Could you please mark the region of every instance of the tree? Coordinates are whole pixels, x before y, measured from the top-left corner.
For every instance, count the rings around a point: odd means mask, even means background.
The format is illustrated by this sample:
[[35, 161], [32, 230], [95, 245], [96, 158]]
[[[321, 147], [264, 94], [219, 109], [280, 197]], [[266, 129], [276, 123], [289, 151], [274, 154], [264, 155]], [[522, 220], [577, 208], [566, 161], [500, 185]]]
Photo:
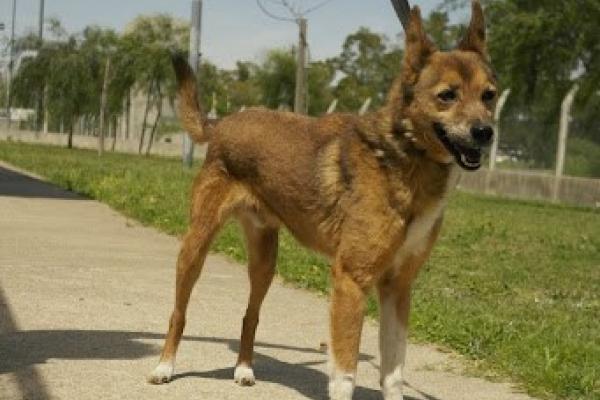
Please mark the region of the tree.
[[383, 104], [390, 86], [400, 71], [402, 52], [399, 48], [391, 45], [385, 36], [374, 33], [367, 28], [361, 27], [358, 31], [350, 35], [345, 39], [340, 56], [328, 61], [342, 77], [333, 91], [335, 97], [339, 98], [339, 109], [347, 111], [356, 111], [368, 96], [372, 98], [374, 107]]
[[295, 84], [296, 61], [292, 52], [281, 49], [277, 49], [269, 51], [257, 74], [256, 78], [262, 93], [262, 99], [261, 103], [267, 107], [276, 109], [282, 107], [292, 110], [294, 104]]
[[329, 105], [334, 99], [332, 83], [335, 76], [335, 71], [332, 66], [332, 65], [326, 62], [313, 62], [309, 64], [308, 73], [308, 111], [309, 115], [320, 115], [325, 113]]
[[[244, 87], [248, 87], [262, 94], [261, 104], [274, 109], [283, 108], [289, 110], [293, 109], [296, 83], [296, 58], [293, 50], [276, 49], [269, 52], [260, 67], [249, 64], [238, 66], [238, 75], [246, 80], [237, 83]], [[315, 62], [308, 65], [308, 114], [317, 115], [324, 113], [333, 98], [331, 83], [334, 76], [334, 71], [331, 65], [325, 62]], [[255, 100], [254, 96], [251, 100]]]
[[238, 61], [236, 65], [236, 69], [230, 76], [227, 89], [228, 95], [233, 109], [237, 110], [244, 106], [252, 106], [259, 105], [262, 97], [261, 88], [257, 80], [257, 76], [259, 68], [256, 64], [249, 62], [242, 62]]
[[150, 108], [154, 106], [157, 110], [157, 115], [152, 125], [151, 132], [155, 132], [160, 119], [159, 105], [163, 103], [165, 96], [173, 103], [176, 92], [176, 83], [168, 49], [183, 49], [189, 41], [189, 28], [187, 23], [175, 19], [167, 15], [160, 14], [153, 16], [145, 16], [137, 17], [127, 29], [122, 39], [122, 51], [129, 55], [130, 63], [137, 87], [146, 93], [147, 98], [143, 124], [140, 134], [140, 142], [139, 149], [141, 154], [145, 138], [148, 117]]

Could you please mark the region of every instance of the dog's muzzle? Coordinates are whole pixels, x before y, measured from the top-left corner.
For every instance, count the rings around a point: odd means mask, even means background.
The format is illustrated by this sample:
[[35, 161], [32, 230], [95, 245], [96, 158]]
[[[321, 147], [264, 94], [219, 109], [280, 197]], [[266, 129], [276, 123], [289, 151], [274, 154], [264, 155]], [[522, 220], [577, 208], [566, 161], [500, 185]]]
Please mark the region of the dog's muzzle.
[[[451, 139], [443, 125], [439, 123], [434, 123], [434, 130], [438, 138], [449, 152], [453, 155], [458, 165], [459, 165], [464, 169], [470, 171], [475, 171], [481, 167], [481, 158], [482, 156], [481, 147], [475, 147], [464, 144]], [[477, 142], [483, 144], [481, 145], [488, 144], [491, 140], [493, 135], [493, 131], [490, 127], [491, 132], [487, 129], [483, 132], [478, 132], [485, 137], [485, 143], [484, 140], [477, 140]]]

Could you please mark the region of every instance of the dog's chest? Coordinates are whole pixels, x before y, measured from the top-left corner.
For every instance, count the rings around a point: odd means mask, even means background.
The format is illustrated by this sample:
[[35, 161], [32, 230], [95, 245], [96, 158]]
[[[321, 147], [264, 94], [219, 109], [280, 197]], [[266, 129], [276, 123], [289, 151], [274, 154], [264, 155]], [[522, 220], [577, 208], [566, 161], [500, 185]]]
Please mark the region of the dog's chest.
[[446, 200], [441, 200], [436, 204], [415, 217], [407, 227], [404, 241], [396, 253], [394, 260], [394, 267], [401, 267], [409, 256], [421, 254], [425, 250], [429, 243], [430, 235], [436, 223], [443, 213], [446, 204]]
[[394, 268], [399, 268], [403, 265], [407, 258], [413, 255], [418, 255], [425, 251], [430, 243], [430, 236], [434, 228], [436, 223], [443, 215], [447, 202], [447, 197], [448, 193], [456, 184], [458, 176], [454, 171], [450, 175], [444, 195], [436, 202], [418, 214], [414, 216], [410, 223], [407, 227], [403, 243], [397, 251], [393, 263]]

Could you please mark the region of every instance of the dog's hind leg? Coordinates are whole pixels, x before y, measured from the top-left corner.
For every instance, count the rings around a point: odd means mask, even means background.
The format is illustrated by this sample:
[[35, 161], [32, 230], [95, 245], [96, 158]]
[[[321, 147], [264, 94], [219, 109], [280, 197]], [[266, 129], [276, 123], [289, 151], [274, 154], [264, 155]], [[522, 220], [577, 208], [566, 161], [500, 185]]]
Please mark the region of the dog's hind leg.
[[254, 215], [245, 215], [240, 218], [244, 229], [249, 257], [248, 270], [250, 285], [250, 294], [247, 309], [243, 321], [239, 355], [234, 374], [234, 379], [237, 384], [244, 386], [249, 386], [255, 384], [255, 377], [252, 369], [253, 351], [256, 330], [259, 320], [260, 309], [264, 298], [271, 284], [275, 272], [278, 244], [278, 227], [265, 225]]
[[169, 327], [159, 364], [148, 378], [149, 382], [155, 384], [167, 383], [171, 378], [174, 370], [175, 355], [184, 329], [186, 318], [186, 311], [192, 289], [200, 274], [211, 243], [217, 232], [239, 201], [239, 197], [234, 183], [220, 169], [208, 167], [201, 172], [194, 185], [192, 202], [191, 221], [190, 227], [184, 238], [177, 261], [176, 278], [176, 292], [175, 305], [170, 320]]

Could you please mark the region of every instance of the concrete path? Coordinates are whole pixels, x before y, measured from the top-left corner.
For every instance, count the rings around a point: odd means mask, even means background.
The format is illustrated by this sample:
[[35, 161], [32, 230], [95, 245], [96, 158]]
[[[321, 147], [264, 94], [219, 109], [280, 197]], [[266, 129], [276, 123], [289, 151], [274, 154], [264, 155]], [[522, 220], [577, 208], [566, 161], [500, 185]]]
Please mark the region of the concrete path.
[[[177, 239], [138, 225], [100, 203], [84, 199], [0, 166], [0, 399], [95, 399], [326, 399], [326, 354], [318, 347], [327, 335], [327, 300], [316, 295], [275, 283], [265, 303], [257, 338], [256, 374], [259, 381], [255, 387], [237, 388], [232, 379], [242, 315], [245, 308], [248, 289], [244, 267], [217, 256], [210, 257], [191, 302], [186, 336], [180, 348], [175, 380], [168, 385], [152, 386], [144, 382], [157, 361], [173, 299], [174, 263], [178, 247]], [[520, 400], [529, 398], [515, 392], [510, 386], [461, 376], [458, 361], [432, 347], [413, 345], [408, 349], [406, 400]], [[378, 380], [377, 331], [375, 323], [367, 322], [364, 332], [355, 399], [379, 399]]]

